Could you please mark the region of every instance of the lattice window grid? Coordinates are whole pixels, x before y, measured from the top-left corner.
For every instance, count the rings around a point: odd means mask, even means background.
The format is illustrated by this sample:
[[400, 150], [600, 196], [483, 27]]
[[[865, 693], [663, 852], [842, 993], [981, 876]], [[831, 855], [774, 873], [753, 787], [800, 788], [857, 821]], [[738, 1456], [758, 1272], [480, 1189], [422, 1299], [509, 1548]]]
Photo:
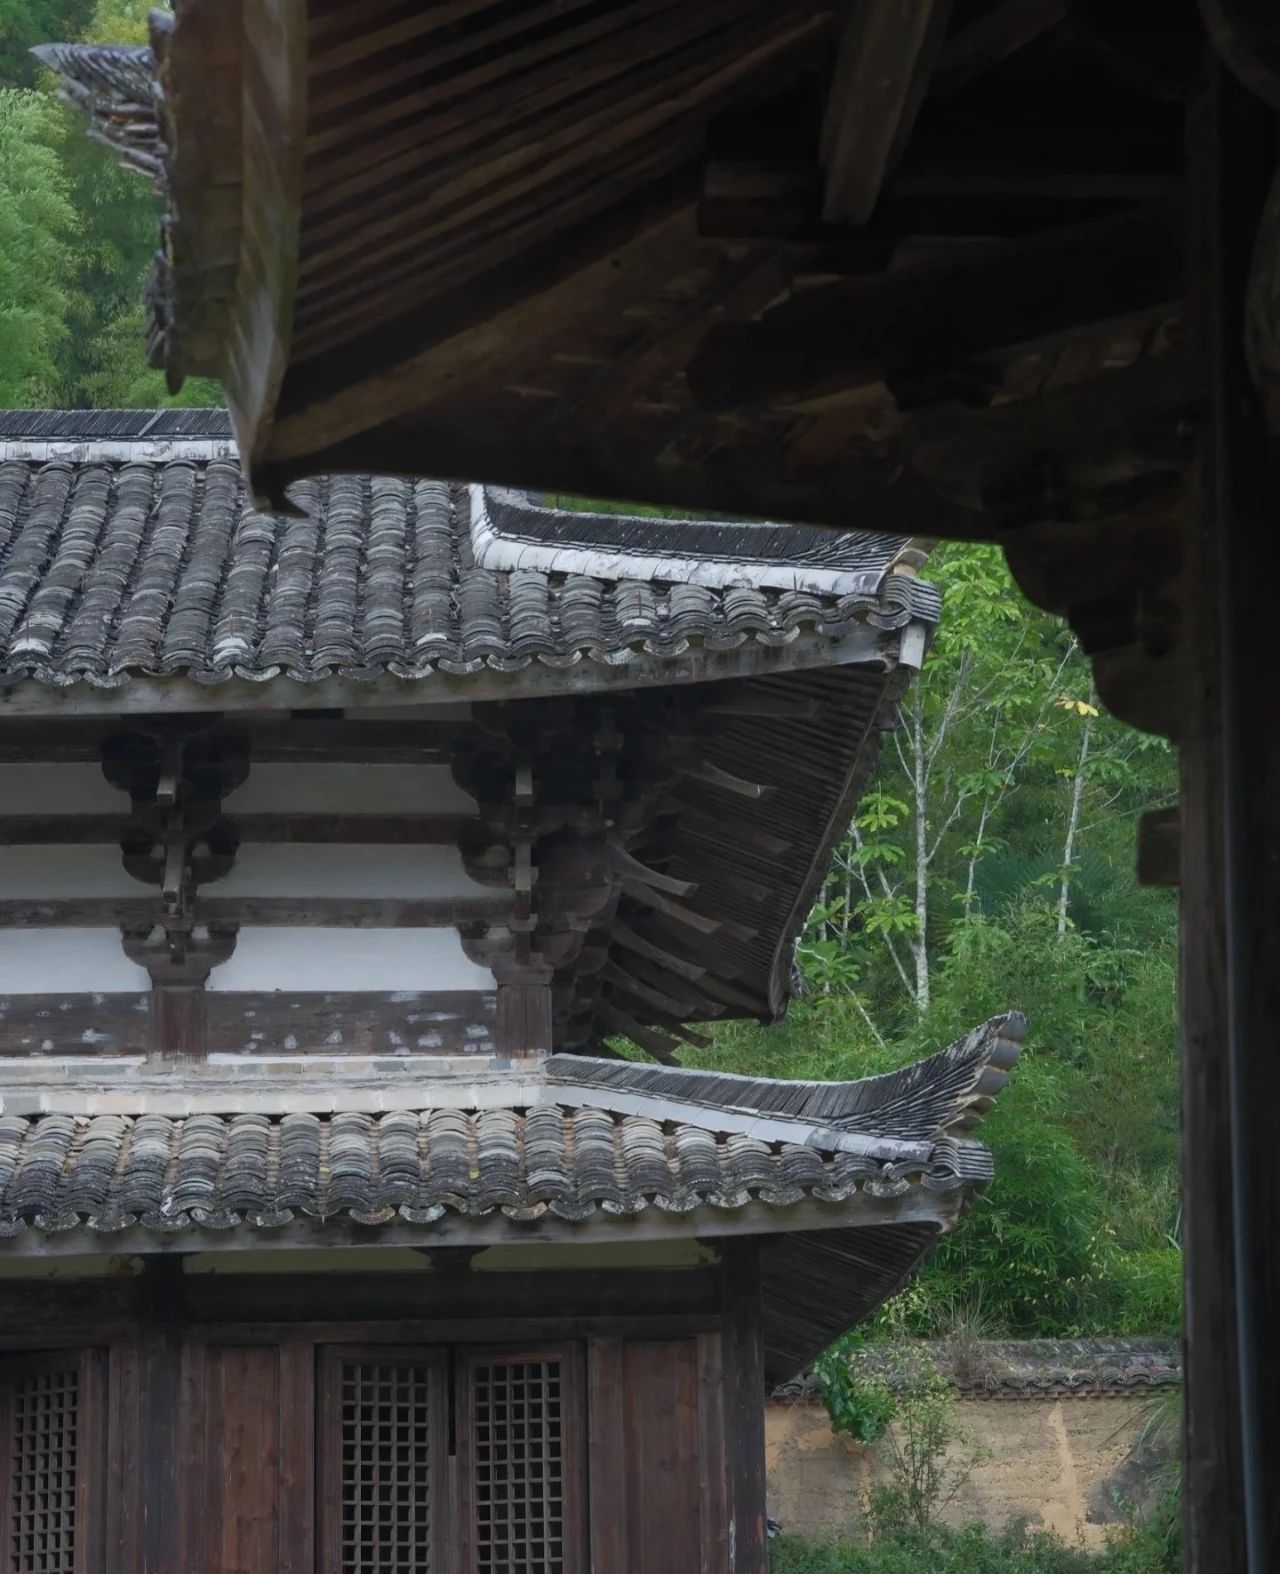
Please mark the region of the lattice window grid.
[[7, 1494], [8, 1560], [6, 1574], [76, 1574], [77, 1448], [79, 1381], [76, 1369], [40, 1369], [14, 1382], [11, 1399]]
[[430, 1574], [433, 1569], [431, 1473], [437, 1462], [432, 1459], [431, 1402], [436, 1373], [426, 1364], [343, 1362], [340, 1377], [340, 1574]]
[[561, 1362], [547, 1361], [477, 1363], [472, 1369], [471, 1402], [474, 1536], [476, 1574], [565, 1574], [565, 1468], [563, 1386]]

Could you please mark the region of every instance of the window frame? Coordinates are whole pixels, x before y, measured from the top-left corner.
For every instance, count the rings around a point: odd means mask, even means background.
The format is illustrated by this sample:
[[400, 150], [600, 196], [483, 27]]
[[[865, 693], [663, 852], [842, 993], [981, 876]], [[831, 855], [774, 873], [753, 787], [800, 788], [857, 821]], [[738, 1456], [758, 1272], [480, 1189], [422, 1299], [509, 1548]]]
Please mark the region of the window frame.
[[0, 1351], [0, 1574], [18, 1574], [11, 1546], [13, 1530], [10, 1490], [15, 1390], [26, 1379], [47, 1372], [76, 1371], [75, 1512], [73, 1559], [74, 1574], [105, 1574], [106, 1527], [105, 1523], [107, 1454], [105, 1444], [107, 1412], [107, 1354], [101, 1348], [45, 1347], [30, 1352]]
[[338, 1574], [342, 1566], [342, 1395], [342, 1366], [355, 1363], [425, 1367], [433, 1374], [429, 1398], [429, 1461], [431, 1505], [430, 1570], [446, 1574], [454, 1520], [453, 1475], [449, 1444], [450, 1371], [448, 1350], [439, 1346], [371, 1343], [323, 1345], [316, 1348], [316, 1461], [318, 1480], [316, 1528], [320, 1567]]
[[472, 1536], [477, 1510], [473, 1461], [473, 1437], [475, 1368], [483, 1366], [558, 1361], [561, 1367], [561, 1443], [563, 1455], [562, 1496], [563, 1574], [587, 1574], [587, 1489], [586, 1476], [585, 1351], [582, 1341], [567, 1340], [504, 1344], [498, 1343], [455, 1347], [454, 1423], [459, 1535], [458, 1540], [460, 1574], [477, 1574], [478, 1549]]

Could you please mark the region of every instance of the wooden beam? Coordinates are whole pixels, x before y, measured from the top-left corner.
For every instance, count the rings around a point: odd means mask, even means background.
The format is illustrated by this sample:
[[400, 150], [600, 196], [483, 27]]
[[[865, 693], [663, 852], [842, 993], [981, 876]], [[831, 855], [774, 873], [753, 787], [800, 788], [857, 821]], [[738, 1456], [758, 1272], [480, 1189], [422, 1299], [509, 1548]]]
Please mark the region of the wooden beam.
[[[230, 321], [224, 382], [237, 439], [246, 488], [258, 502], [273, 502], [291, 514], [293, 507], [257, 483], [258, 470], [265, 466], [291, 346], [298, 273], [307, 95], [307, 8], [304, 0], [259, 0], [242, 8], [242, 91], [243, 185], [240, 256]], [[171, 53], [181, 50], [181, 13], [174, 28]], [[195, 115], [198, 106], [188, 105], [188, 114]]]
[[1191, 355], [1171, 350], [1144, 354], [1125, 367], [1103, 368], [1079, 381], [987, 407], [974, 408], [951, 402], [913, 412], [902, 449], [915, 469], [949, 488], [965, 489], [977, 496], [1043, 454], [1066, 460], [1074, 456], [1104, 464], [1114, 456], [1126, 460], [1133, 469], [1160, 468], [1181, 472], [1190, 457], [1203, 395], [1196, 385], [1200, 369]]
[[905, 147], [942, 45], [951, 8], [950, 0], [852, 0], [827, 101], [821, 149], [825, 180], [823, 219], [828, 223], [864, 223], [870, 218], [885, 182]]
[[1201, 14], [1213, 46], [1232, 72], [1260, 98], [1274, 109], [1280, 110], [1280, 24], [1271, 5], [1254, 0], [1199, 0]]
[[753, 324], [725, 324], [710, 330], [688, 370], [690, 386], [700, 402], [712, 409], [794, 404], [859, 387], [916, 367], [942, 370], [1001, 347], [1019, 344], [1178, 299], [1185, 288], [1184, 214], [1180, 202], [1169, 202], [1023, 239], [980, 248], [973, 254], [922, 263], [868, 278], [843, 280], [800, 292]]
[[[225, 816], [222, 822], [241, 843], [259, 843], [399, 845], [453, 845], [462, 829], [479, 824], [475, 815], [340, 814], [336, 813], [265, 813]], [[86, 845], [117, 844], [131, 823], [128, 814], [0, 815], [0, 845]]]
[[640, 1022], [610, 1002], [602, 1000], [596, 1007], [596, 1018], [610, 1034], [625, 1036], [664, 1064], [679, 1065], [676, 1041]]
[[[512, 907], [510, 892], [501, 895], [431, 899], [365, 898], [196, 898], [196, 923], [214, 926], [372, 928], [445, 928], [509, 917]], [[136, 928], [161, 922], [159, 897], [133, 898], [90, 897], [57, 899], [25, 898], [0, 898], [0, 928], [119, 927]]]
[[1066, 0], [999, 0], [949, 37], [941, 51], [930, 89], [933, 94], [953, 94], [1033, 41], [1062, 20], [1066, 10]]
[[679, 977], [694, 983], [706, 973], [707, 966], [686, 956], [676, 955], [636, 932], [619, 918], [612, 927], [612, 940], [617, 945], [668, 969]]
[[623, 889], [658, 890], [675, 897], [688, 898], [696, 893], [697, 883], [676, 878], [650, 868], [619, 845], [611, 844], [608, 849], [608, 862], [621, 878]]
[[1186, 611], [1195, 632], [1190, 658], [1192, 722], [1184, 755], [1182, 875], [1185, 1165], [1187, 1249], [1187, 1501], [1190, 1574], [1230, 1567], [1251, 1574], [1274, 1570], [1280, 1539], [1280, 1369], [1273, 1338], [1280, 1318], [1280, 1173], [1275, 1162], [1275, 1110], [1280, 1104], [1280, 1059], [1275, 1052], [1275, 1026], [1280, 1013], [1280, 741], [1269, 652], [1275, 643], [1274, 587], [1280, 560], [1274, 521], [1280, 505], [1280, 448], [1266, 430], [1264, 413], [1245, 360], [1246, 296], [1259, 225], [1277, 162], [1276, 120], [1219, 63], [1213, 68], [1207, 117], [1206, 225], [1213, 439], [1205, 536], [1194, 553]]
[[[209, 723], [208, 737], [247, 738], [254, 763], [362, 763], [449, 764], [459, 749], [482, 737], [474, 721], [364, 721], [357, 715], [316, 718], [289, 715], [283, 695], [276, 702], [281, 713], [266, 720], [250, 715], [221, 728], [215, 716], [201, 711], [201, 719]], [[147, 717], [141, 716], [114, 722], [108, 717], [70, 720], [0, 719], [0, 764], [99, 760], [104, 741], [117, 732], [147, 726]], [[118, 709], [125, 710], [126, 691], [113, 691]]]
[[769, 1562], [766, 1516], [766, 1473], [764, 1407], [765, 1389], [762, 1287], [759, 1244], [744, 1240], [725, 1245], [722, 1270], [724, 1412], [727, 1450], [727, 1487], [734, 1574], [767, 1574]]

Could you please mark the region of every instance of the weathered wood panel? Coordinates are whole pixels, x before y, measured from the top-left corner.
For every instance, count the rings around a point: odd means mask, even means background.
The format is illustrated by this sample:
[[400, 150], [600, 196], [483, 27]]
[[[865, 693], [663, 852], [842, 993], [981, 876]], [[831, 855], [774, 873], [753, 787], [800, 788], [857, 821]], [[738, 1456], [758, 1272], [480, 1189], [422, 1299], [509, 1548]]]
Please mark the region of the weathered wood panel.
[[184, 1286], [181, 1259], [148, 1261], [142, 1280], [130, 1288], [137, 1297], [142, 1319], [138, 1335], [138, 1405], [134, 1427], [125, 1426], [125, 1436], [134, 1438], [139, 1461], [137, 1541], [141, 1574], [165, 1574], [179, 1566], [197, 1574], [201, 1566], [182, 1557], [184, 1531], [183, 1506], [195, 1483], [200, 1481], [203, 1450], [193, 1418], [202, 1412], [191, 1402], [183, 1357]]
[[726, 1243], [722, 1274], [724, 1317], [723, 1355], [724, 1371], [723, 1393], [726, 1445], [726, 1470], [731, 1574], [767, 1574], [766, 1487], [764, 1423], [764, 1364], [759, 1247], [752, 1239]]
[[697, 1343], [693, 1340], [627, 1341], [624, 1347], [624, 1452], [626, 1475], [626, 1568], [630, 1574], [710, 1574], [703, 1564], [699, 1496], [700, 1453]]
[[[362, 897], [350, 896], [198, 898], [197, 921], [212, 925], [353, 928], [451, 928], [463, 923], [507, 916], [511, 905], [509, 896], [480, 894], [440, 898]], [[0, 898], [0, 928], [111, 928], [159, 921], [159, 897], [102, 895]]]
[[[184, 1419], [191, 1437], [184, 1451], [184, 1556], [189, 1574], [257, 1574], [286, 1567], [302, 1569], [296, 1503], [286, 1509], [282, 1487], [282, 1430], [292, 1448], [304, 1452], [289, 1462], [290, 1475], [297, 1481], [309, 1475], [308, 1438], [300, 1433], [296, 1416], [284, 1416], [281, 1349], [277, 1346], [194, 1346], [187, 1349], [187, 1381], [184, 1385]], [[299, 1399], [296, 1371], [290, 1371], [289, 1400], [295, 1406]], [[286, 1542], [286, 1533], [296, 1537], [292, 1546]]]
[[[476, 1271], [460, 1274], [435, 1272], [375, 1274], [358, 1271], [358, 1261], [348, 1271], [308, 1275], [216, 1273], [188, 1273], [186, 1283], [190, 1316], [201, 1323], [222, 1324], [244, 1320], [261, 1324], [340, 1323], [348, 1325], [382, 1319], [389, 1323], [510, 1319], [559, 1319], [688, 1317], [694, 1324], [707, 1320], [718, 1308], [718, 1279], [713, 1269], [682, 1269], [657, 1273], [642, 1270]], [[0, 1284], [0, 1311], [17, 1311], [22, 1298], [15, 1290], [7, 1295]]]
[[[225, 816], [226, 828], [243, 844], [293, 843], [314, 846], [334, 843], [356, 845], [453, 845], [462, 829], [476, 818], [461, 814], [384, 814], [354, 812], [350, 813], [268, 813]], [[0, 845], [37, 846], [118, 844], [130, 821], [126, 812], [30, 813], [0, 814]]]
[[[114, 993], [22, 994], [0, 995], [0, 1055], [65, 1056], [146, 1053], [151, 1044], [151, 1005], [148, 991]], [[78, 983], [71, 967], [65, 969], [68, 983]], [[56, 945], [57, 937], [50, 937], [50, 945]]]
[[336, 1055], [487, 1054], [493, 1050], [496, 1008], [493, 991], [292, 993], [257, 991], [211, 992], [207, 997], [209, 1050], [222, 1053], [266, 1054], [271, 1053]]
[[616, 1337], [601, 1337], [590, 1340], [587, 1359], [588, 1457], [590, 1462], [589, 1533], [591, 1563], [594, 1574], [612, 1574], [627, 1568], [627, 1535], [625, 1381], [623, 1339]]

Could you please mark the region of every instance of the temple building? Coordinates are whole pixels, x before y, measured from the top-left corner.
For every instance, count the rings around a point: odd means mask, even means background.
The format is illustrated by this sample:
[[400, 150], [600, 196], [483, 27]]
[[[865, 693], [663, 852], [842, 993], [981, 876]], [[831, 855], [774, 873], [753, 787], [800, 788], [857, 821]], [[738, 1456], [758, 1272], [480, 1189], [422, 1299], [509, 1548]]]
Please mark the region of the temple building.
[[973, 1135], [1018, 1054], [1022, 1019], [999, 1017], [915, 1067], [851, 1083], [786, 1082], [681, 1066], [678, 1054], [727, 1018], [779, 1019], [792, 991], [795, 941], [940, 612], [912, 540], [796, 528], [566, 511], [501, 489], [355, 475], [298, 483], [287, 519], [250, 511], [225, 414], [178, 410], [0, 415], [0, 1569], [5, 1574], [132, 1574], [136, 1571], [514, 1574], [758, 1574], [764, 1567], [763, 1397], [900, 1286], [991, 1177], [990, 1153]]

